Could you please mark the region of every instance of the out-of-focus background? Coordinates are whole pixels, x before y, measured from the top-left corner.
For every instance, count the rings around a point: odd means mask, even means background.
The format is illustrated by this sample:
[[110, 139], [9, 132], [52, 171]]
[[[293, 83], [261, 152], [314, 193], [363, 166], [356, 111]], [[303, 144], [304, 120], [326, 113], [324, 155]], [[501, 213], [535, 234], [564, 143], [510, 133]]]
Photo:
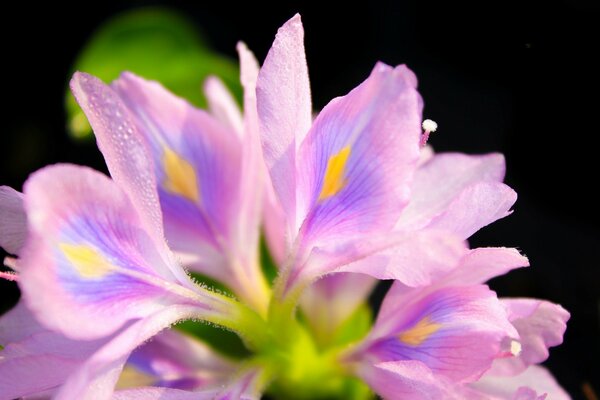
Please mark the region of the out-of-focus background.
[[[184, 53], [171, 54], [169, 45], [140, 66], [152, 65], [149, 75], [181, 77], [171, 82], [173, 89], [199, 103], [200, 77], [213, 67], [230, 83], [235, 74], [235, 43], [243, 39], [262, 61], [279, 26], [298, 11], [302, 14], [306, 32], [306, 45], [315, 109], [321, 109], [331, 98], [346, 93], [367, 76], [377, 59], [390, 64], [406, 63], [417, 73], [425, 103], [425, 117], [438, 121], [439, 129], [429, 141], [437, 151], [459, 151], [471, 153], [504, 152], [508, 165], [507, 181], [520, 195], [513, 215], [482, 230], [471, 239], [472, 246], [517, 246], [531, 259], [532, 266], [491, 282], [501, 296], [541, 297], [561, 304], [572, 313], [563, 347], [553, 348], [547, 365], [574, 398], [590, 399], [589, 386], [600, 392], [600, 213], [596, 189], [599, 184], [597, 119], [600, 102], [600, 63], [596, 57], [600, 44], [597, 26], [600, 15], [600, 4], [593, 1], [443, 3], [399, 0], [372, 2], [354, 8], [348, 2], [335, 6], [294, 4], [265, 5], [250, 1], [241, 6], [226, 2], [173, 2], [149, 1], [98, 2], [94, 4], [33, 6], [23, 1], [2, 14], [2, 93], [4, 105], [0, 138], [0, 183], [20, 189], [28, 174], [50, 163], [69, 162], [106, 169], [93, 140], [74, 139], [68, 132], [64, 93], [75, 62], [106, 76], [113, 74], [110, 66], [115, 58], [132, 56], [130, 49], [120, 54], [97, 43], [92, 56], [81, 53], [100, 26], [115, 15], [142, 7], [166, 7], [187, 17], [195, 28], [181, 26], [177, 34], [184, 36], [198, 28], [201, 38], [183, 42]], [[19, 296], [15, 283], [0, 282], [0, 312], [11, 306]], [[85, 125], [76, 119], [68, 121], [71, 131], [85, 133]]]

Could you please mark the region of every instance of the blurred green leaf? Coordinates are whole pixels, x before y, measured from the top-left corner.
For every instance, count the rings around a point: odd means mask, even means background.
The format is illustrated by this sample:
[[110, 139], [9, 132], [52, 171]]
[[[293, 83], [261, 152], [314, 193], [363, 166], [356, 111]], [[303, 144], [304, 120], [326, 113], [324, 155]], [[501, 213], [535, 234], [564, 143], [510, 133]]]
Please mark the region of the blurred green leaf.
[[371, 329], [373, 321], [372, 311], [367, 303], [362, 303], [354, 312], [336, 331], [332, 339], [332, 345], [337, 346], [342, 346], [362, 339]]
[[262, 271], [269, 284], [272, 285], [276, 277], [277, 277], [278, 269], [274, 260], [269, 250], [266, 238], [263, 234], [260, 241], [260, 256]]
[[198, 338], [223, 355], [236, 359], [246, 357], [250, 354], [249, 350], [245, 347], [241, 339], [235, 333], [213, 325], [198, 321], [187, 320], [175, 325], [176, 329]]
[[[148, 79], [157, 80], [176, 94], [185, 98], [198, 107], [204, 107], [206, 102], [201, 89], [203, 81], [210, 75], [219, 76], [232, 91], [237, 98], [241, 99], [242, 90], [239, 81], [239, 69], [234, 61], [211, 50], [194, 25], [185, 17], [169, 10], [158, 8], [145, 8], [127, 12], [111, 18], [98, 28], [82, 50], [74, 65], [73, 70], [86, 72], [97, 76], [106, 82], [116, 79], [122, 71], [130, 71]], [[71, 93], [67, 89], [66, 104], [69, 133], [76, 138], [90, 137], [91, 129]]]

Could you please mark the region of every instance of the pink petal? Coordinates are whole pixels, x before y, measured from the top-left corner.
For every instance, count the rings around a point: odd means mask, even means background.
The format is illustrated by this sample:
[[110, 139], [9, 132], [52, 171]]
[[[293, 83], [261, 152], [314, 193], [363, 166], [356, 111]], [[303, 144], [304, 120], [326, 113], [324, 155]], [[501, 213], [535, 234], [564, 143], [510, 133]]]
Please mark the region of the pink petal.
[[286, 217], [269, 179], [265, 184], [264, 207], [263, 216], [265, 236], [272, 257], [277, 267], [282, 265], [291, 247], [289, 243], [291, 239], [287, 233], [286, 226]]
[[[134, 116], [140, 132], [150, 145], [155, 168], [156, 181], [165, 223], [166, 236], [174, 251], [193, 263], [187, 266], [221, 281], [228, 285], [237, 295], [256, 308], [266, 308], [266, 286], [257, 263], [256, 253], [259, 231], [262, 192], [255, 189], [262, 166], [260, 156], [257, 133], [247, 130], [242, 138], [201, 110], [195, 109], [185, 101], [173, 95], [156, 82], [148, 82], [128, 72], [111, 84]], [[175, 165], [175, 177], [169, 170]], [[247, 80], [248, 72], [242, 72]]]
[[463, 190], [448, 206], [446, 210], [442, 213], [433, 218], [427, 226], [428, 229], [436, 229], [445, 230], [456, 234], [466, 239], [483, 227], [499, 219], [506, 217], [511, 213], [510, 209], [517, 199], [517, 193], [509, 187], [501, 183], [487, 182], [480, 182], [472, 185]]
[[295, 234], [296, 212], [296, 154], [300, 145], [311, 127], [312, 115], [310, 88], [303, 41], [304, 34], [300, 16], [296, 15], [281, 27], [260, 71], [257, 84], [257, 100], [261, 139], [266, 163], [277, 195], [280, 201], [288, 221], [288, 235]]
[[461, 261], [460, 265], [445, 278], [447, 284], [462, 284], [460, 285], [484, 283], [497, 276], [501, 276], [514, 269], [529, 266], [529, 262], [527, 258], [521, 254], [517, 249], [511, 248], [477, 248], [470, 251], [468, 255]]
[[[153, 167], [153, 189], [158, 192], [165, 226], [166, 236], [175, 252], [186, 255], [193, 253], [201, 263], [193, 264], [194, 270], [219, 279], [228, 265], [221, 255], [221, 260], [214, 259], [216, 255], [225, 253], [232, 234], [232, 230], [237, 220], [237, 208], [240, 202], [239, 189], [241, 162], [241, 148], [238, 136], [203, 111], [196, 109], [184, 100], [173, 95], [158, 83], [145, 80], [130, 73], [123, 73], [120, 78], [112, 83], [112, 87], [126, 105], [132, 114], [139, 133], [150, 146], [150, 152], [153, 162], [146, 167]], [[190, 170], [170, 178], [167, 159], [173, 159]], [[174, 178], [180, 186], [176, 190], [172, 188]]]
[[[248, 194], [252, 199], [257, 196], [252, 193], [260, 193], [262, 201], [262, 217], [266, 238], [273, 258], [278, 266], [282, 263], [286, 253], [286, 232], [286, 222], [285, 215], [273, 188], [270, 176], [265, 166], [261, 148], [258, 142], [258, 149], [254, 149], [256, 142], [252, 141], [245, 146], [245, 152], [252, 152], [258, 157], [259, 171], [260, 177], [246, 176], [243, 180], [244, 187], [243, 192]], [[241, 80], [244, 87], [244, 110], [245, 128], [249, 135], [259, 136], [259, 120], [257, 107], [256, 88], [259, 71], [259, 66], [254, 55], [243, 42], [239, 42], [237, 47], [240, 59], [241, 71]], [[264, 187], [264, 192], [257, 191], [255, 186], [260, 182]], [[254, 173], [254, 169], [249, 170]]]
[[437, 377], [422, 363], [418, 361], [407, 360], [392, 362], [385, 362], [372, 365], [362, 365], [358, 371], [358, 375], [369, 384], [372, 389], [385, 400], [405, 400], [448, 399], [448, 389], [449, 383], [442, 377]]
[[532, 365], [519, 375], [511, 377], [497, 377], [486, 374], [480, 380], [469, 385], [473, 389], [488, 396], [492, 399], [503, 400], [568, 400], [571, 398], [567, 393], [556, 381], [549, 371], [540, 366]]
[[[357, 261], [344, 265], [337, 270], [341, 271], [358, 272], [370, 275], [378, 279], [393, 279], [411, 287], [428, 285], [445, 275], [457, 266], [462, 258], [468, 251], [465, 242], [445, 232], [432, 230], [400, 235], [402, 239], [378, 252]], [[387, 234], [388, 238], [394, 237]]]
[[495, 362], [491, 375], [514, 375], [523, 371], [530, 365], [541, 363], [549, 357], [549, 348], [562, 344], [567, 322], [571, 315], [559, 305], [536, 299], [502, 299], [502, 302], [508, 310], [510, 320], [519, 333], [519, 342], [522, 350], [518, 356], [500, 359]]
[[257, 367], [251, 368], [243, 369], [236, 374], [226, 387], [217, 394], [214, 398], [214, 400], [259, 400], [261, 397], [263, 387], [266, 383], [263, 377], [264, 372], [262, 368]]
[[[129, 199], [115, 183], [102, 174], [87, 168], [68, 165], [57, 165], [45, 168], [33, 174], [25, 184], [25, 206], [29, 219], [29, 239], [20, 259], [22, 269], [20, 285], [27, 305], [44, 324], [73, 338], [84, 339], [98, 338], [113, 332], [128, 320], [146, 316], [172, 303], [183, 302], [196, 305], [203, 292], [199, 289], [191, 290], [181, 285], [181, 280], [171, 272], [181, 267], [175, 264], [169, 265], [171, 258], [154, 245], [152, 238], [142, 229], [143, 225]], [[205, 305], [198, 305], [198, 312], [211, 307]], [[180, 275], [188, 279], [183, 270]], [[196, 288], [190, 281], [188, 286]]]
[[155, 182], [148, 145], [140, 134], [133, 118], [126, 106], [114, 91], [97, 78], [84, 73], [76, 72], [70, 82], [71, 90], [88, 119], [94, 130], [98, 145], [103, 154], [112, 177], [131, 198], [133, 206], [138, 210], [144, 228], [159, 246], [164, 236], [161, 211], [156, 191], [154, 190]]
[[301, 305], [303, 313], [307, 319], [309, 324], [322, 343], [333, 337], [336, 331], [351, 315], [362, 304], [366, 302], [369, 295], [378, 281], [368, 275], [352, 273], [337, 273], [322, 278], [307, 288], [301, 298]]
[[429, 161], [424, 163], [415, 173], [410, 202], [401, 215], [395, 227], [401, 230], [415, 230], [426, 226], [432, 219], [446, 211], [447, 209], [464, 190], [475, 183], [486, 182], [501, 182], [504, 176], [505, 168], [504, 156], [497, 154], [491, 154], [483, 156], [471, 156], [455, 153], [443, 153], [434, 155]]
[[[297, 226], [302, 223], [301, 233], [304, 246], [344, 239], [350, 236], [365, 237], [390, 230], [408, 201], [411, 180], [419, 158], [420, 120], [421, 116], [420, 97], [414, 86], [414, 75], [406, 66], [400, 66], [395, 68], [379, 63], [365, 81], [347, 95], [333, 100], [320, 113], [300, 149], [297, 168]], [[337, 170], [338, 174], [327, 172], [332, 169]], [[338, 164], [338, 168], [331, 168], [332, 164]]]
[[[518, 250], [509, 248], [479, 248], [471, 250], [464, 249], [459, 259], [448, 257], [445, 263], [441, 263], [439, 268], [427, 267], [423, 270], [431, 269], [438, 272], [431, 275], [429, 282], [433, 285], [427, 289], [431, 291], [443, 287], [481, 284], [496, 276], [502, 275], [513, 269], [529, 265], [527, 258], [521, 255]], [[379, 320], [394, 314], [395, 304], [401, 304], [414, 293], [414, 287], [404, 283], [402, 279], [398, 279], [387, 293], [379, 312]], [[432, 261], [445, 261], [439, 254], [431, 253]], [[408, 268], [412, 263], [406, 263]], [[422, 280], [422, 284], [429, 281]], [[424, 257], [428, 256], [424, 252]], [[417, 260], [421, 258], [417, 255]], [[439, 265], [434, 263], [433, 266]]]
[[440, 374], [458, 382], [478, 379], [489, 368], [496, 357], [501, 353], [502, 341], [507, 336], [513, 337], [518, 333], [509, 322], [504, 308], [497, 298], [495, 293], [483, 285], [462, 287], [444, 288], [436, 290], [422, 289], [413, 289], [396, 306], [393, 314], [389, 312], [385, 318], [379, 317], [370, 335], [361, 347], [362, 358], [368, 363], [407, 360], [417, 360], [422, 362], [436, 374]]
[[143, 373], [156, 378], [155, 385], [188, 390], [196, 390], [213, 385], [218, 385], [226, 382], [228, 376], [236, 370], [232, 362], [224, 358], [207, 345], [196, 339], [173, 330], [162, 332], [151, 340], [135, 350], [127, 361], [127, 365]]
[[214, 400], [215, 391], [197, 392], [193, 392], [162, 387], [142, 387], [133, 389], [116, 391], [110, 398], [113, 400]]
[[196, 307], [180, 305], [174, 305], [163, 309], [132, 324], [90, 357], [67, 381], [61, 388], [57, 395], [55, 400], [85, 399], [90, 398], [97, 400], [110, 399], [124, 364], [133, 350], [154, 336], [159, 332], [180, 320], [187, 319], [195, 316], [197, 312]]
[[23, 206], [23, 195], [19, 192], [7, 186], [0, 186], [0, 247], [4, 249], [9, 253], [15, 255], [19, 255], [27, 236], [27, 221], [25, 212]]
[[0, 399], [10, 399], [39, 394], [45, 391], [58, 387], [67, 379], [68, 375], [77, 369], [85, 360], [89, 356], [106, 342], [108, 338], [91, 341], [75, 341], [45, 328], [37, 322], [21, 300], [14, 308], [0, 318], [0, 343], [5, 347], [0, 353]]
[[[240, 186], [241, 200], [239, 206], [239, 217], [236, 222], [237, 232], [237, 240], [235, 244], [238, 254], [245, 256], [248, 261], [258, 257], [258, 247], [263, 203], [263, 190], [258, 189], [263, 186], [266, 178], [266, 173], [263, 160], [258, 129], [258, 118], [256, 106], [256, 84], [258, 73], [258, 63], [252, 52], [241, 41], [237, 46], [240, 62], [240, 77], [244, 90], [244, 126], [245, 134], [242, 145], [242, 172], [240, 180]], [[248, 271], [249, 275], [253, 271]]]
[[208, 102], [209, 112], [218, 120], [233, 131], [242, 136], [244, 131], [242, 114], [241, 114], [239, 106], [234, 98], [221, 79], [215, 76], [209, 76], [204, 83], [204, 92]]

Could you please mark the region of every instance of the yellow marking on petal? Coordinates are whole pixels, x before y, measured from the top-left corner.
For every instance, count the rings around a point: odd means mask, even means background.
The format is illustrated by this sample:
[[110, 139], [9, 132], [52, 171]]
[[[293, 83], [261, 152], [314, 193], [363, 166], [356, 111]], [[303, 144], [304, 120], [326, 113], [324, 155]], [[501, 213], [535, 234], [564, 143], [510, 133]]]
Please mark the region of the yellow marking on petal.
[[351, 146], [346, 146], [337, 153], [331, 156], [328, 160], [322, 187], [318, 200], [321, 201], [337, 194], [344, 188], [347, 183], [347, 180], [344, 175], [347, 162], [351, 152]]
[[140, 371], [133, 367], [127, 364], [123, 369], [120, 375], [117, 383], [115, 388], [120, 390], [134, 388], [144, 386], [151, 386], [156, 380], [156, 378], [150, 375]]
[[403, 332], [398, 336], [399, 340], [411, 346], [417, 346], [419, 345], [429, 338], [429, 337], [440, 329], [442, 325], [437, 323], [432, 322], [428, 316], [419, 321], [416, 325], [404, 332]]
[[166, 177], [163, 183], [163, 187], [168, 191], [174, 194], [184, 197], [193, 202], [199, 202], [199, 193], [195, 171], [191, 164], [180, 156], [175, 152], [167, 147], [165, 147], [162, 161]]
[[75, 268], [80, 275], [85, 278], [95, 279], [103, 277], [112, 271], [115, 267], [106, 260], [98, 251], [91, 247], [86, 245], [77, 245], [62, 243], [58, 246], [68, 260]]

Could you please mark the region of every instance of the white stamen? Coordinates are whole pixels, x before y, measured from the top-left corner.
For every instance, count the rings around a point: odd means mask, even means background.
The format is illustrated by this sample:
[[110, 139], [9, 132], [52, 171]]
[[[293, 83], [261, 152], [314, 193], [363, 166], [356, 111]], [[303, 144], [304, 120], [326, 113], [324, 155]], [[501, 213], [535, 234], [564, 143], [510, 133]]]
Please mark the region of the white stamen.
[[520, 342], [516, 340], [511, 340], [510, 347], [510, 352], [514, 357], [519, 356], [522, 350], [522, 346]]
[[432, 133], [436, 131], [438, 126], [436, 122], [430, 119], [427, 119], [422, 122], [422, 127], [426, 132], [430, 132]]

